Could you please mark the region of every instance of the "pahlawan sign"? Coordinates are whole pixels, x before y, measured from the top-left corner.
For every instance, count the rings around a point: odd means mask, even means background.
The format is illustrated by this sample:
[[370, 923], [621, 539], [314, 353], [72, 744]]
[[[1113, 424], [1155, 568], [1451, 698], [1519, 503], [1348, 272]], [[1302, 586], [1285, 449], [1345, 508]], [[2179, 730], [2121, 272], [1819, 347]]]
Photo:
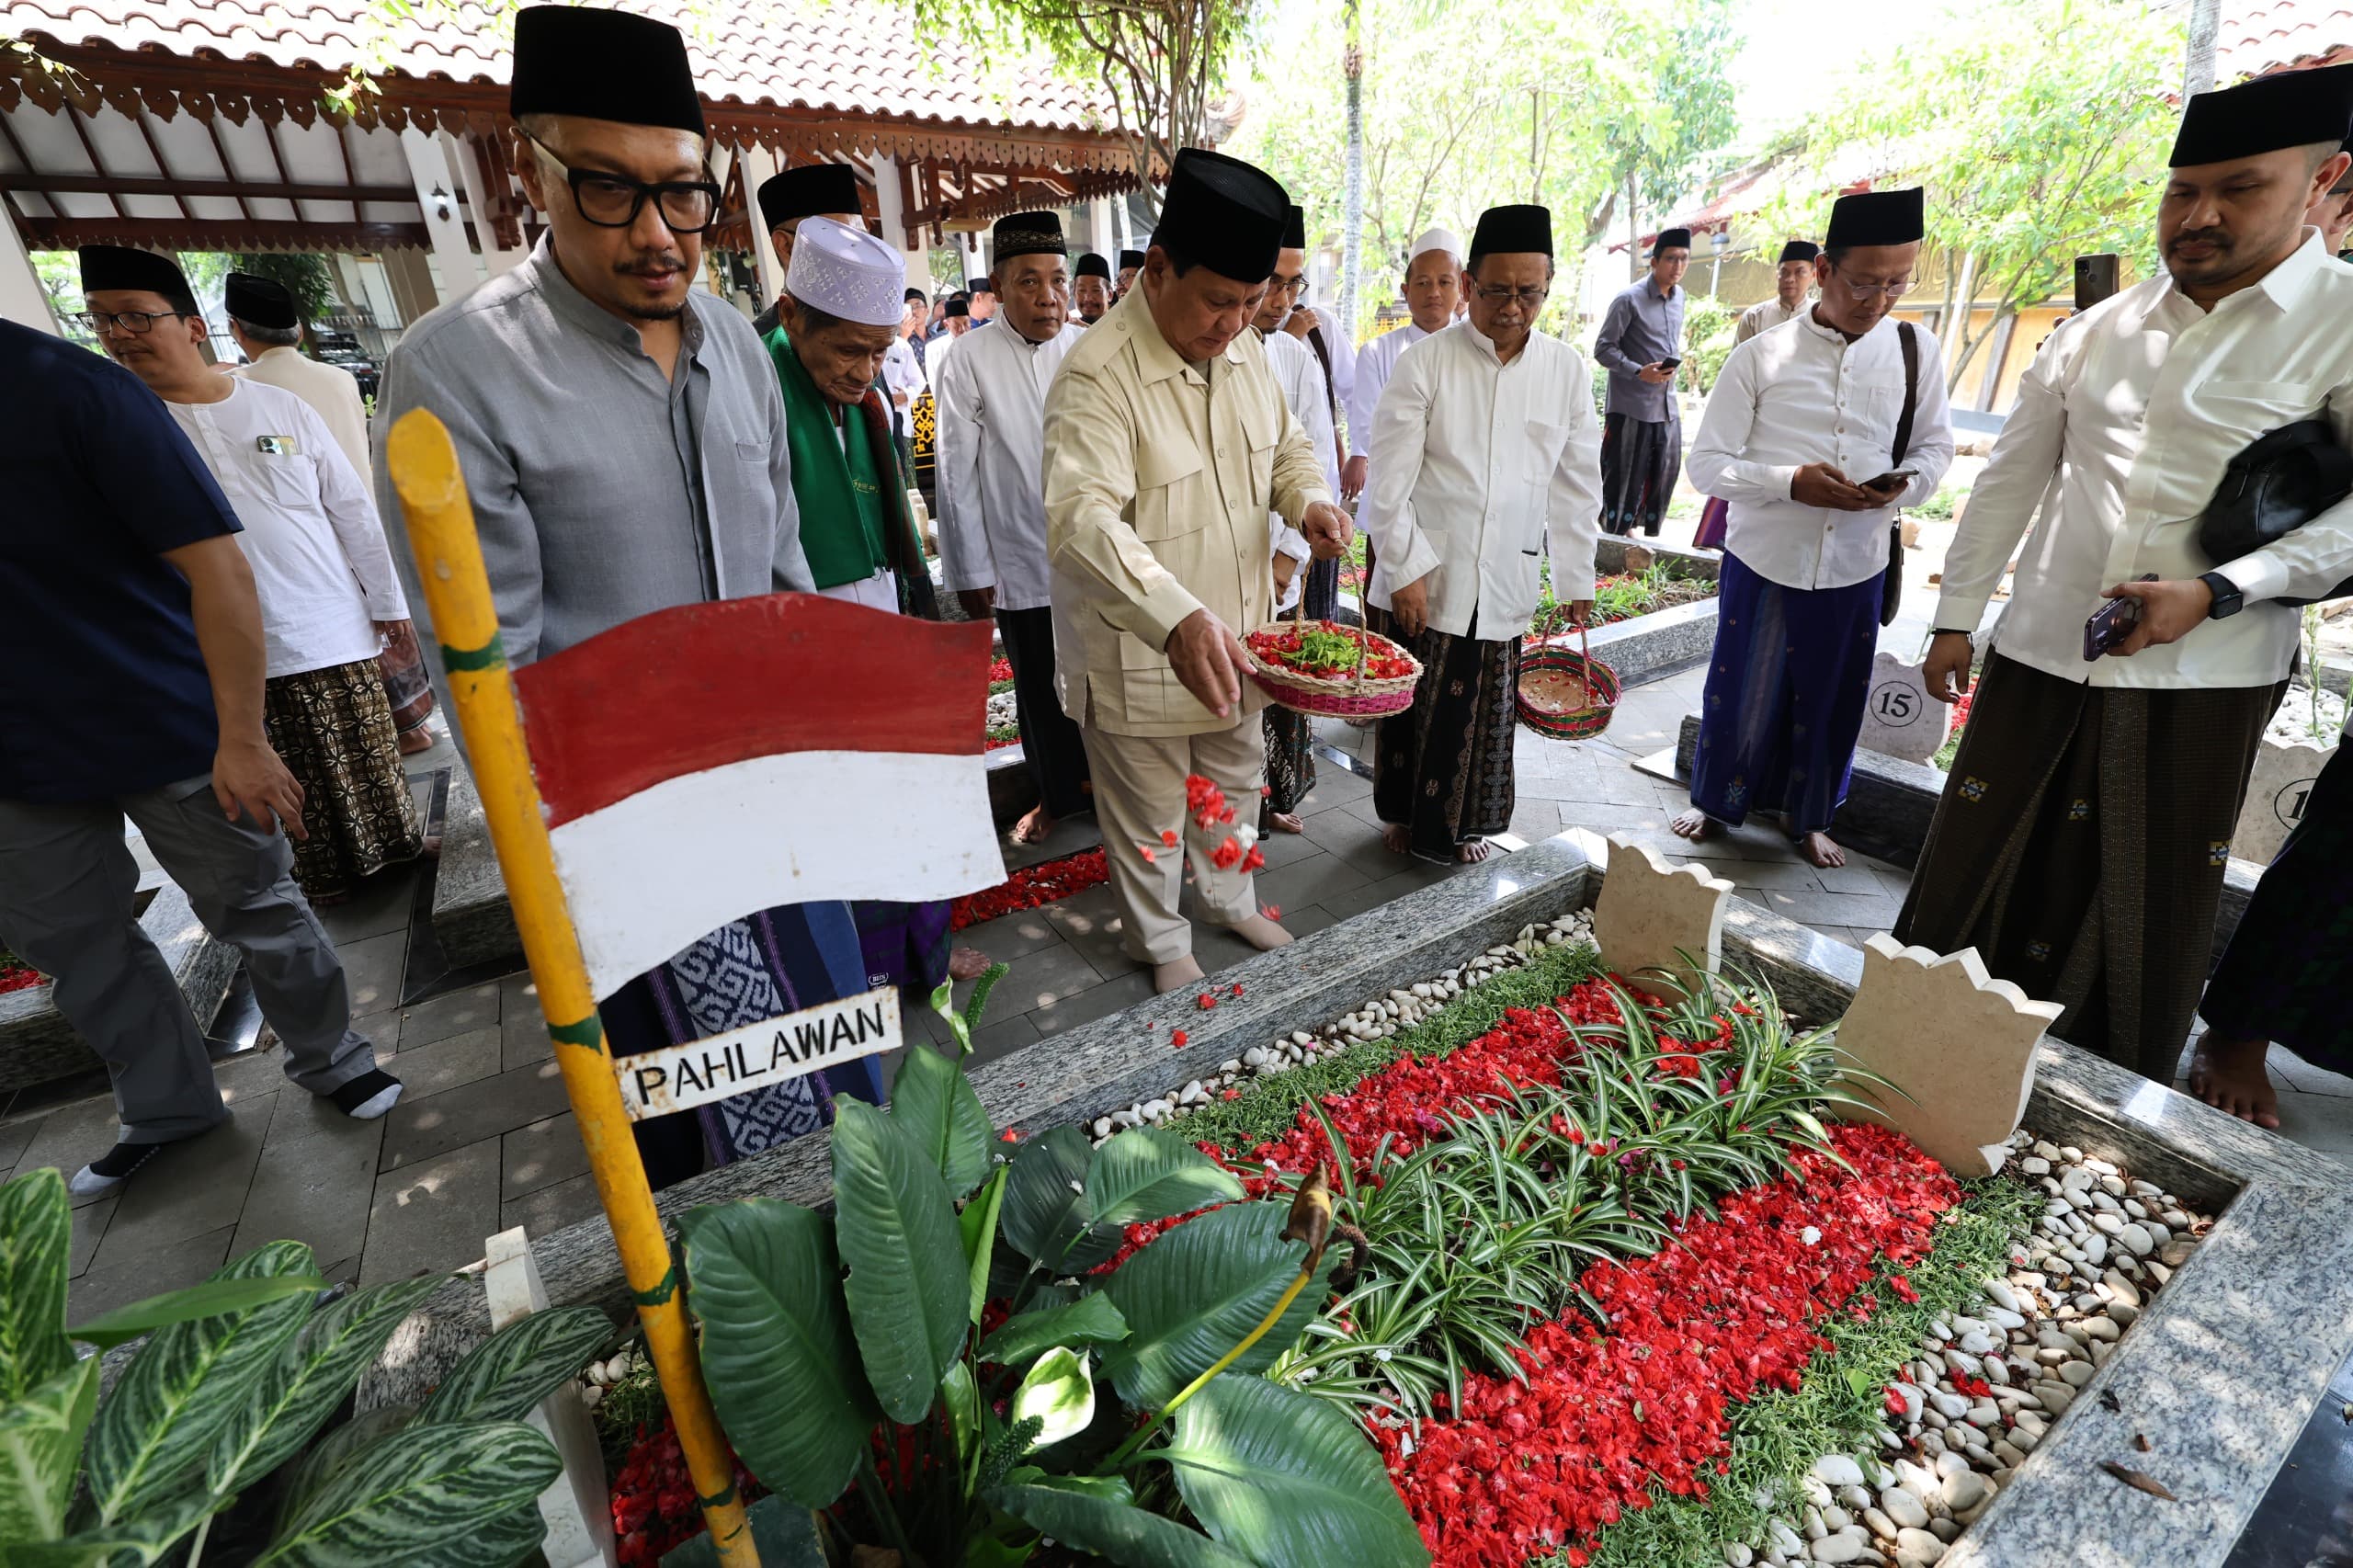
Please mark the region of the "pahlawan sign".
[[830, 1066], [897, 1049], [902, 1040], [899, 998], [895, 988], [884, 987], [677, 1046], [620, 1059], [615, 1064], [629, 1118], [634, 1121], [689, 1109]]

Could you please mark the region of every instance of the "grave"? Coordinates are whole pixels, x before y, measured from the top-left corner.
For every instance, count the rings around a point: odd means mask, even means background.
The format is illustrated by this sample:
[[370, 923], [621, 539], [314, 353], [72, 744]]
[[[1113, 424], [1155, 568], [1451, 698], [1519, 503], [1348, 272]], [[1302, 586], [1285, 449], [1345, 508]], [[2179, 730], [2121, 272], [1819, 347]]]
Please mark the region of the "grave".
[[[214, 939], [196, 917], [182, 890], [165, 881], [140, 892], [139, 925], [161, 953], [193, 1016], [207, 1028], [218, 1014], [241, 961], [235, 949]], [[46, 983], [0, 995], [0, 1094], [104, 1070], [104, 1064], [55, 1008]]]
[[[2043, 1041], [2025, 1119], [2040, 1135], [2125, 1166], [2220, 1217], [2078, 1403], [1944, 1560], [1961, 1568], [2034, 1562], [2221, 1568], [2310, 1419], [2336, 1420], [2326, 1386], [2353, 1346], [2353, 1273], [2343, 1267], [2344, 1236], [2353, 1233], [2353, 1171], [2057, 1040]], [[1245, 993], [1208, 1013], [1182, 995], [1154, 999], [972, 1069], [970, 1078], [995, 1122], [1032, 1135], [1066, 1123], [1086, 1123], [1157, 1095], [1286, 1031], [1315, 1027], [1387, 992], [1462, 964], [1525, 928], [1595, 903], [1609, 846], [1574, 831], [1254, 958], [1231, 972]], [[1800, 1018], [1823, 1022], [1845, 1014], [1863, 976], [1863, 954], [1739, 900], [1722, 908], [1723, 967], [1762, 979]], [[361, 1405], [415, 1399], [490, 1327], [481, 1283], [464, 1278], [446, 1285], [404, 1325], [361, 1389]], [[664, 1213], [753, 1195], [820, 1204], [830, 1195], [830, 1150], [823, 1134], [696, 1178], [657, 1197]], [[536, 1239], [531, 1249], [553, 1302], [594, 1302], [620, 1319], [631, 1306], [608, 1232], [600, 1217]], [[2120, 1484], [2100, 1464], [2131, 1458], [2135, 1433], [2159, 1433], [2171, 1501]]]

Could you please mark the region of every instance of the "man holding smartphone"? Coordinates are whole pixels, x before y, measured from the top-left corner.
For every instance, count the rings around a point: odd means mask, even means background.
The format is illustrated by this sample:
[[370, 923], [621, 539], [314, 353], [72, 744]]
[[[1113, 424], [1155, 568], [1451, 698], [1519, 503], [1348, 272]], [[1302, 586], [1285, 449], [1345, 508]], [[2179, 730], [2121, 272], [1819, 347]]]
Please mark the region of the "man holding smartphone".
[[[2353, 569], [2353, 504], [2339, 505], [2245, 556], [2215, 562], [2198, 549], [2198, 524], [2234, 459], [2262, 436], [2325, 410], [2340, 441], [2353, 437], [2353, 270], [2331, 256], [2307, 216], [2353, 163], [2341, 149], [2353, 112], [2353, 66], [2274, 74], [2189, 100], [2156, 217], [2163, 272], [2059, 324], [2038, 353], [1949, 550], [1926, 681], [1949, 700], [1970, 688], [1973, 631], [2014, 554], [2013, 593], [1894, 936], [1945, 953], [1973, 945], [1994, 974], [2066, 1008], [2052, 1032], [2164, 1083], [2172, 1081], [2212, 956], [2214, 920], [2248, 774], [2298, 648], [2296, 601], [2325, 596]], [[2230, 1101], [2268, 1094], [2259, 1052], [2209, 1072], [2210, 1094]], [[2105, 603], [2129, 598], [2139, 607], [2120, 636], [2099, 615]]]
[[1626, 536], [1637, 527], [1654, 538], [1671, 501], [1682, 463], [1682, 434], [1674, 387], [1680, 353], [1687, 295], [1680, 284], [1691, 256], [1689, 230], [1666, 229], [1655, 235], [1648, 276], [1613, 299], [1596, 338], [1593, 357], [1609, 374], [1600, 472], [1602, 479], [1601, 529]]
[[1933, 496], [1955, 453], [1941, 357], [1932, 334], [1890, 316], [1912, 279], [1924, 232], [1923, 190], [1916, 188], [1843, 196], [1834, 207], [1824, 248], [1813, 263], [1821, 298], [1810, 310], [1733, 347], [1696, 431], [1689, 461], [1695, 484], [1728, 504], [1719, 616], [1687, 810], [1671, 825], [1684, 838], [1704, 840], [1757, 810], [1779, 812], [1801, 851], [1817, 868], [1844, 865], [1843, 850], [1828, 836], [1859, 733], [1876, 646], [1893, 509]]

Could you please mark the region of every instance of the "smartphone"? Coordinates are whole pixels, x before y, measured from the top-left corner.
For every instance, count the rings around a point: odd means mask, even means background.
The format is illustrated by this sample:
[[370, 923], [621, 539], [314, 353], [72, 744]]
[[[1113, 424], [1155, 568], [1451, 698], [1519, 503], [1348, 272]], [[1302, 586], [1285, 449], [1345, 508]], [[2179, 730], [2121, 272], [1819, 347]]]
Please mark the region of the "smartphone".
[[1678, 368], [1681, 362], [1680, 358], [1669, 358], [1658, 362], [1660, 368], [1665, 370], [1672, 371]]
[[1916, 471], [1906, 469], [1898, 469], [1882, 474], [1865, 483], [1860, 488], [1874, 491], [1893, 491], [1908, 484], [1916, 475]]
[[[2095, 662], [2123, 642], [2137, 623], [2140, 614], [2139, 601], [2126, 597], [2109, 601], [2087, 619], [2085, 628], [2083, 655], [2086, 662]], [[2145, 574], [2136, 581], [2157, 581], [2155, 574]]]

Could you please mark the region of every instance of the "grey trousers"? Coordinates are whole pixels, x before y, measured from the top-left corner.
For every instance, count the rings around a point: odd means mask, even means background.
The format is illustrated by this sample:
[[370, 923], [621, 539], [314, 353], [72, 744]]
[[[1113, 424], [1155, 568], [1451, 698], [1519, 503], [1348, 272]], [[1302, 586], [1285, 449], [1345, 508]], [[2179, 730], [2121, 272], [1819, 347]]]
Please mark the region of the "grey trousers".
[[286, 1076], [306, 1091], [324, 1095], [374, 1068], [372, 1044], [351, 1028], [347, 984], [334, 946], [291, 879], [291, 846], [283, 833], [225, 819], [207, 776], [108, 801], [56, 805], [0, 799], [0, 939], [22, 960], [52, 977], [54, 1005], [109, 1068], [124, 1142], [158, 1142], [189, 1137], [226, 1119], [199, 1024], [192, 1017], [167, 965], [133, 915], [138, 868], [123, 839], [122, 818], [128, 814], [210, 933], [242, 950], [259, 1008], [286, 1047]]

